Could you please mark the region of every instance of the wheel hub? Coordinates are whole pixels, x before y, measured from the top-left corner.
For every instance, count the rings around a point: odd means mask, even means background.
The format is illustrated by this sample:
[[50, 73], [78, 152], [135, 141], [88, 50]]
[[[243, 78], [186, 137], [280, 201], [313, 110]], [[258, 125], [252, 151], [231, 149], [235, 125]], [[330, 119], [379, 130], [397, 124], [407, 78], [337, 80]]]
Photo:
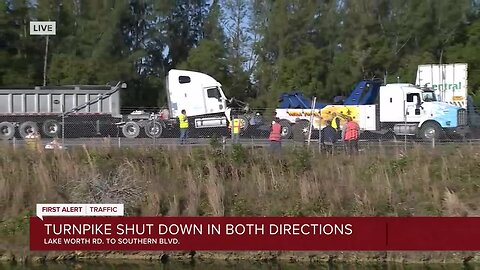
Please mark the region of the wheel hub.
[[134, 134], [136, 131], [135, 127], [131, 126], [129, 127], [127, 128], [129, 129], [127, 129], [130, 134]]
[[58, 129], [57, 125], [52, 124], [52, 125], [49, 126], [48, 129], [50, 132], [55, 133], [59, 130]]
[[159, 128], [155, 126], [155, 127], [150, 128], [150, 133], [153, 134], [158, 134], [159, 132]]
[[425, 136], [429, 139], [430, 139], [434, 138], [436, 134], [436, 130], [433, 128], [427, 128], [425, 131]]

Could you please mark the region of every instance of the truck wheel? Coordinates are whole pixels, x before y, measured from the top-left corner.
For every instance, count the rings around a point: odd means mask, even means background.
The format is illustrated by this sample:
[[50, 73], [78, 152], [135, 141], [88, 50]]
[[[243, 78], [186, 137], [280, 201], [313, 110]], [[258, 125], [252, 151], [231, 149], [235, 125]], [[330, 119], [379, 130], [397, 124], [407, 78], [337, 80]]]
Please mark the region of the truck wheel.
[[15, 127], [12, 123], [8, 122], [4, 122], [0, 123], [0, 139], [4, 140], [8, 140], [12, 138], [15, 134]]
[[38, 127], [36, 123], [31, 121], [27, 121], [27, 122], [22, 123], [19, 128], [19, 132], [22, 138], [26, 138], [27, 136], [30, 132], [34, 132], [34, 133], [38, 132]]
[[245, 132], [248, 128], [249, 126], [249, 121], [246, 116], [240, 115], [242, 116], [238, 116], [237, 119], [239, 119], [241, 127], [241, 132]]
[[61, 128], [60, 124], [56, 120], [52, 119], [49, 119], [44, 122], [42, 126], [42, 130], [45, 135], [49, 137], [54, 137], [58, 136], [59, 132]]
[[292, 127], [289, 121], [287, 120], [280, 120], [279, 123], [282, 127], [281, 131], [281, 135], [282, 139], [289, 139], [291, 137], [292, 133]]
[[129, 122], [128, 122], [123, 126], [122, 131], [123, 135], [127, 138], [135, 138], [139, 136], [140, 132], [140, 126], [135, 122], [131, 121]]
[[160, 138], [162, 134], [162, 127], [161, 123], [152, 121], [152, 122], [147, 123], [145, 127], [145, 132], [148, 137], [153, 138]]
[[420, 132], [419, 137], [424, 140], [438, 140], [441, 136], [442, 130], [440, 126], [437, 123], [433, 122], [428, 122], [424, 124], [423, 124], [420, 130]]

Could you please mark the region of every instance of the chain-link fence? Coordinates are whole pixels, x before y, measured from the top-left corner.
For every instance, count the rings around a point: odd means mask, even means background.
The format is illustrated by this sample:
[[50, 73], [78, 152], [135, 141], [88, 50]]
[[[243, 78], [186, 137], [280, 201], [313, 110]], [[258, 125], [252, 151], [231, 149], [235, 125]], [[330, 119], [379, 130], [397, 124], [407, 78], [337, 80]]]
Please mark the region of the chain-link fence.
[[[15, 145], [21, 145], [34, 138], [41, 141], [42, 145], [61, 145], [65, 146], [98, 145], [122, 146], [143, 145], [179, 145], [181, 133], [178, 118], [172, 118], [165, 115], [169, 112], [157, 109], [147, 113], [142, 111], [130, 113], [121, 117], [99, 114], [72, 114], [65, 116], [46, 117], [42, 116], [30, 119], [15, 119], [16, 121], [2, 121], [0, 127], [3, 141]], [[428, 126], [428, 130], [423, 126], [411, 128], [416, 125], [405, 120], [402, 124], [403, 130], [393, 125], [380, 128], [379, 120], [374, 111], [367, 113], [375, 119], [363, 116], [359, 106], [334, 106], [329, 110], [303, 109], [291, 109], [277, 110], [276, 115], [282, 127], [281, 133], [284, 144], [306, 145], [323, 149], [325, 142], [324, 128], [331, 125], [336, 133], [334, 147], [344, 147], [345, 126], [349, 117], [359, 124], [360, 129], [358, 141], [360, 148], [365, 149], [377, 146], [406, 148], [413, 144], [426, 144], [434, 146], [446, 144], [477, 143], [480, 136], [476, 137], [475, 127], [471, 128], [469, 136], [460, 132], [455, 128], [443, 128], [438, 126]], [[274, 109], [262, 108], [248, 114], [234, 113], [228, 117], [224, 115], [201, 117], [187, 116], [188, 126], [186, 136], [188, 145], [208, 145], [214, 143], [228, 145], [239, 143], [244, 145], [261, 146], [268, 145]], [[427, 132], [432, 136], [426, 137]]]

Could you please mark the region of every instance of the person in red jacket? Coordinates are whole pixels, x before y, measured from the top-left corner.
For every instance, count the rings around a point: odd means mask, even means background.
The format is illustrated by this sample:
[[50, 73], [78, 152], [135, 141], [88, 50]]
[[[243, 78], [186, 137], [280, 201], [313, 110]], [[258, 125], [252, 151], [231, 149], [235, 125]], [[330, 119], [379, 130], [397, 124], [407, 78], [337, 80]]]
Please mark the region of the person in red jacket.
[[271, 131], [269, 136], [270, 146], [271, 151], [276, 153], [281, 151], [281, 132], [282, 128], [277, 117], [275, 117], [273, 122], [272, 123]]
[[347, 122], [344, 127], [343, 138], [347, 148], [347, 150], [349, 154], [356, 153], [358, 152], [358, 143], [359, 133], [360, 129], [358, 123], [355, 122], [352, 118], [353, 117], [347, 117]]

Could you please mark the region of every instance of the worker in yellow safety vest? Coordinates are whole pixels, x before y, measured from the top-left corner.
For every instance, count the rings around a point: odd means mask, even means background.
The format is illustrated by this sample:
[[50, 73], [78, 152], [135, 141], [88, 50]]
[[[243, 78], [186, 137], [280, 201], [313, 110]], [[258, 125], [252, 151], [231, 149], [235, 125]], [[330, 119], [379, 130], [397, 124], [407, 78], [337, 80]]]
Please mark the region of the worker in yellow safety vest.
[[182, 110], [180, 115], [178, 117], [179, 121], [180, 135], [180, 144], [183, 144], [187, 142], [188, 136], [188, 126], [189, 128], [188, 118], [186, 114], [186, 110]]
[[27, 147], [32, 150], [40, 151], [41, 147], [41, 140], [39, 132], [34, 130], [32, 130], [26, 135], [25, 139]]
[[[232, 121], [229, 122], [229, 128], [231, 132], [232, 138], [233, 143], [238, 143], [239, 141], [240, 132], [242, 127], [242, 124], [240, 119], [234, 116]], [[232, 127], [233, 125], [233, 129]]]

